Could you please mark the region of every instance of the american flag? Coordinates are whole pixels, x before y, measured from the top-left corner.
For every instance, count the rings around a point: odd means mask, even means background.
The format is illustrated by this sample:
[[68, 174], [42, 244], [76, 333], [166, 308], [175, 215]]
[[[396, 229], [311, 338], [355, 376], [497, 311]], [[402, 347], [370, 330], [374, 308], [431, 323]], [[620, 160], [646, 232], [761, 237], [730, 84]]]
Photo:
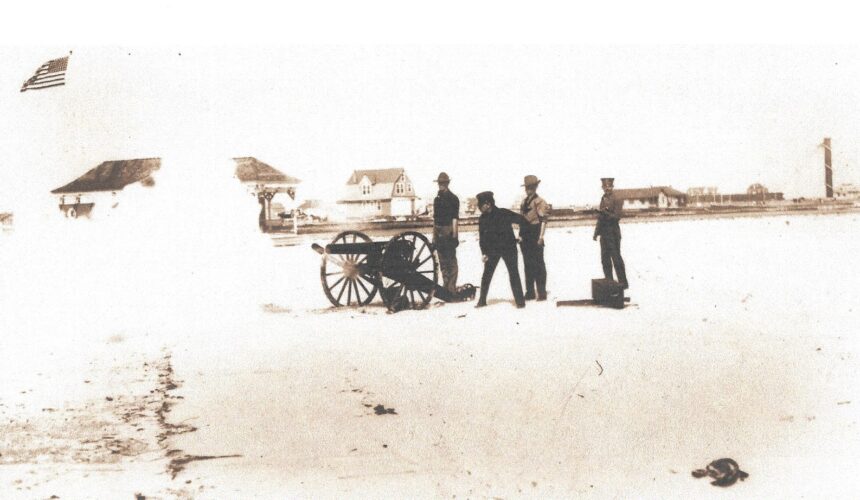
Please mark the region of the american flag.
[[38, 68], [33, 76], [24, 83], [20, 91], [39, 89], [65, 85], [65, 75], [69, 57], [66, 57], [50, 60]]

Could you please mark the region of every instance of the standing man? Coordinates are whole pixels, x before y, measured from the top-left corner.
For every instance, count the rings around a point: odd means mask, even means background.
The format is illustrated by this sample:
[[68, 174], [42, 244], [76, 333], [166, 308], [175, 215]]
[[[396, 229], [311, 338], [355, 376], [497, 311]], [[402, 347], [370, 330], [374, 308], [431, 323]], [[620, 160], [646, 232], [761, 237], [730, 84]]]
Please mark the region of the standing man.
[[266, 213], [266, 201], [263, 195], [259, 193], [258, 197], [258, 201], [261, 206], [260, 212], [258, 218], [258, 222], [261, 232], [266, 232], [266, 222], [267, 218]]
[[536, 192], [540, 180], [535, 175], [527, 175], [524, 179], [526, 197], [521, 205], [521, 213], [527, 222], [520, 225], [521, 248], [524, 261], [525, 285], [525, 300], [532, 300], [536, 299], [535, 284], [537, 288], [537, 301], [543, 301], [547, 299], [546, 284], [546, 270], [544, 258], [544, 234], [546, 227], [548, 212], [548, 205]]
[[493, 192], [488, 191], [477, 194], [477, 204], [482, 214], [479, 219], [479, 240], [484, 268], [481, 284], [480, 297], [476, 307], [486, 307], [486, 300], [490, 283], [499, 260], [503, 259], [507, 268], [511, 287], [517, 308], [525, 308], [525, 303], [518, 269], [516, 240], [512, 224], [525, 224], [525, 219], [520, 215], [507, 209], [495, 207]]
[[434, 224], [432, 242], [438, 254], [443, 282], [442, 286], [452, 294], [456, 294], [457, 289], [458, 265], [456, 254], [456, 249], [459, 244], [458, 233], [459, 207], [459, 198], [449, 190], [450, 178], [445, 172], [441, 172], [436, 180], [438, 187], [438, 193], [434, 200]]
[[613, 192], [614, 178], [601, 178], [602, 187], [604, 192], [600, 202], [598, 218], [593, 237], [595, 241], [600, 237], [601, 259], [605, 278], [611, 280], [613, 265], [618, 279], [618, 283], [622, 285], [623, 289], [627, 289], [628, 285], [624, 263], [620, 253], [620, 246], [621, 236], [619, 222], [622, 215], [623, 200], [617, 198]]

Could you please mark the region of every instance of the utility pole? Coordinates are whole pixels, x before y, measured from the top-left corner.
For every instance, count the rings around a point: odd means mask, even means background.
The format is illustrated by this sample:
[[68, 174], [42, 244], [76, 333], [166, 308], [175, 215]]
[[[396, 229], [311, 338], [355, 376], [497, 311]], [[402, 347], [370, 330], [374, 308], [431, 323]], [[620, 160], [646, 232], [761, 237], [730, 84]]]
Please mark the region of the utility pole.
[[825, 151], [824, 164], [825, 162], [825, 184], [826, 198], [833, 198], [832, 174], [831, 151], [831, 139], [827, 136], [822, 143]]

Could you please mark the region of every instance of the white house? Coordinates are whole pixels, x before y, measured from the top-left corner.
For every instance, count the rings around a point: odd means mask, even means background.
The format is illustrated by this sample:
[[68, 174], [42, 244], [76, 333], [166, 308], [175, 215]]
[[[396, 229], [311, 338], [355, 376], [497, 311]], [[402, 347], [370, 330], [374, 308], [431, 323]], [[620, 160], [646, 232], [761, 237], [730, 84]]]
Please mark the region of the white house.
[[614, 192], [617, 198], [623, 199], [623, 209], [638, 210], [657, 208], [676, 208], [685, 206], [687, 201], [687, 194], [667, 186], [657, 186], [657, 187], [626, 189], [615, 189]]
[[128, 185], [139, 182], [146, 187], [154, 184], [151, 174], [160, 168], [161, 162], [160, 158], [137, 159], [105, 161], [70, 183], [51, 191], [58, 199], [60, 210], [69, 218], [76, 218], [82, 216], [89, 217], [94, 209], [100, 210], [117, 206], [119, 202], [118, 194]]
[[411, 217], [416, 215], [416, 203], [417, 197], [412, 183], [403, 168], [390, 168], [388, 169], [356, 170], [352, 174], [346, 184], [344, 194], [337, 202], [345, 208], [347, 217], [353, 218]]

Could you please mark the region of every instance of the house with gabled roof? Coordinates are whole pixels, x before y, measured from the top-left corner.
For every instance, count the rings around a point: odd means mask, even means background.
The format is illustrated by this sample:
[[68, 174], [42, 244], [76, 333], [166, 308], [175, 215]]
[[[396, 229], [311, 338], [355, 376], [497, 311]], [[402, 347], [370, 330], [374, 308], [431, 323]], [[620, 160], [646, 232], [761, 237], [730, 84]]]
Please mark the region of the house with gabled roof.
[[413, 217], [416, 212], [416, 195], [412, 182], [407, 175], [404, 168], [390, 168], [386, 169], [377, 169], [355, 170], [347, 181], [344, 194], [337, 203], [343, 207], [347, 217], [352, 218], [368, 218]]
[[654, 186], [646, 188], [622, 189], [614, 189], [615, 196], [623, 201], [623, 209], [637, 210], [659, 208], [677, 208], [686, 206], [687, 200], [687, 194], [675, 189], [670, 186]]
[[115, 160], [103, 162], [80, 177], [65, 185], [50, 191], [57, 196], [60, 210], [69, 218], [76, 218], [82, 216], [89, 216], [96, 205], [114, 207], [118, 204], [117, 193], [122, 191], [126, 186], [137, 183], [150, 188], [155, 183], [151, 175], [161, 167], [161, 158], [143, 158], [141, 159]]

